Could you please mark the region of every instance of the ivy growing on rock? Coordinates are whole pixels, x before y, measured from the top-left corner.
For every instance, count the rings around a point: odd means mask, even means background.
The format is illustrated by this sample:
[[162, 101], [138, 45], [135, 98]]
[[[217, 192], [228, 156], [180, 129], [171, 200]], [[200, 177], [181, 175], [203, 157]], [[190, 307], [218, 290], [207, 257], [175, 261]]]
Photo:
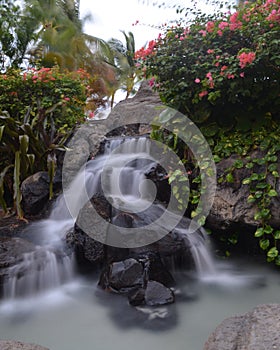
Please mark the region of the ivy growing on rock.
[[[150, 84], [159, 94], [163, 102], [186, 115], [199, 126], [211, 147], [214, 158], [217, 163], [225, 158], [236, 155], [236, 162], [218, 180], [218, 182], [235, 182], [235, 169], [247, 169], [249, 175], [242, 179], [243, 186], [248, 186], [249, 194], [247, 201], [255, 207], [255, 236], [259, 241], [260, 248], [266, 252], [267, 260], [280, 266], [280, 229], [272, 224], [271, 202], [279, 199], [279, 178], [280, 132], [279, 128], [280, 112], [280, 40], [279, 36], [280, 24], [280, 0], [258, 0], [253, 3], [247, 2], [233, 11], [221, 11], [209, 16], [199, 14], [186, 24], [183, 20], [176, 25], [164, 26], [158, 37], [136, 53], [136, 58], [143, 71], [143, 77], [150, 80]], [[199, 198], [200, 171], [195, 167], [191, 169], [193, 190], [190, 194], [191, 213], [195, 211], [195, 205]], [[189, 163], [187, 146], [176, 140], [176, 135], [168, 135], [168, 144], [181, 155], [188, 171]], [[153, 133], [154, 138], [164, 138], [164, 124]]]

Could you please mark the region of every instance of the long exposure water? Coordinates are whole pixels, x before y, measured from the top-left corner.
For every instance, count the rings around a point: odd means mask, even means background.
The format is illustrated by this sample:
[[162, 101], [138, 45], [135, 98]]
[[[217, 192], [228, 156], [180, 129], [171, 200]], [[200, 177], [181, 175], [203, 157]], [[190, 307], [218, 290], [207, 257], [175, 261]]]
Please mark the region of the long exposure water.
[[[280, 280], [277, 272], [269, 266], [253, 261], [239, 259], [231, 261], [213, 258], [213, 253], [206, 243], [203, 235], [190, 236], [183, 220], [175, 230], [186, 239], [186, 244], [190, 245], [196, 269], [193, 275], [183, 271], [173, 271], [177, 284], [175, 289], [176, 303], [171, 305], [156, 307], [131, 307], [126, 298], [98, 289], [98, 275], [82, 277], [75, 274], [72, 257], [61, 253], [62, 246], [59, 241], [73, 225], [81, 207], [85, 204], [77, 191], [84, 176], [89, 199], [100, 186], [102, 169], [106, 158], [106, 152], [110, 152], [111, 147], [116, 147], [111, 142], [104, 155], [87, 165], [86, 174], [79, 174], [70, 187], [68, 194], [76, 199], [71, 202], [71, 208], [67, 207], [63, 195], [59, 198], [49, 218], [29, 226], [30, 231], [40, 232], [41, 241], [35, 252], [27, 255], [20, 264], [14, 267], [15, 273], [5, 286], [5, 298], [0, 303], [0, 339], [10, 339], [40, 344], [52, 350], [109, 350], [150, 349], [201, 350], [209, 335], [222, 320], [230, 316], [243, 313], [260, 304], [280, 302]], [[150, 188], [145, 186], [140, 190], [135, 189], [137, 184], [144, 179], [143, 173], [150, 164], [141, 158], [138, 164], [127, 156], [136, 152], [135, 145], [138, 153], [147, 154], [147, 143], [142, 139], [124, 148], [126, 165], [122, 175], [123, 185], [115, 183], [118, 171], [118, 164], [122, 165], [122, 154], [115, 154], [115, 163], [109, 164], [115, 172], [106, 185], [110, 192], [112, 202], [120, 200], [119, 193], [115, 189], [120, 189], [121, 195], [144, 208], [150, 193]], [[155, 204], [150, 210], [148, 221], [162, 211], [162, 206]], [[26, 270], [31, 271], [25, 278], [21, 272]], [[39, 264], [36, 259], [38, 254], [40, 258]], [[56, 255], [58, 247], [61, 255]], [[16, 292], [24, 289], [26, 293]]]
[[175, 304], [166, 307], [148, 308], [135, 308], [128, 305], [127, 299], [99, 290], [96, 279], [76, 279], [69, 284], [40, 296], [14, 301], [6, 301], [0, 305], [0, 339], [13, 339], [41, 344], [53, 350], [75, 350], [79, 349], [88, 350], [96, 349], [101, 350], [108, 350], [113, 348], [117, 350], [128, 350], [132, 348], [136, 350], [148, 349], [201, 350], [208, 336], [223, 319], [230, 316], [244, 313], [260, 303], [280, 303], [280, 283], [278, 274], [264, 266], [252, 265], [239, 261], [238, 266], [247, 264], [245, 268], [237, 269], [233, 266], [228, 266], [218, 281], [205, 281], [181, 284], [181, 297], [177, 295], [177, 300]]

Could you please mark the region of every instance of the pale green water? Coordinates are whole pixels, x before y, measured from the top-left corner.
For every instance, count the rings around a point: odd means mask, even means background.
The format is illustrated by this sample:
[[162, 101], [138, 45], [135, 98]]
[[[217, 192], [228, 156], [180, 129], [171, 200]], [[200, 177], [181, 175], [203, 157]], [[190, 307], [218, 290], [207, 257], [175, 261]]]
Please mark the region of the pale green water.
[[[129, 306], [126, 299], [122, 297], [108, 294], [98, 289], [95, 281], [78, 280], [56, 291], [49, 293], [44, 296], [23, 301], [0, 304], [0, 339], [12, 339], [36, 343], [47, 347], [52, 350], [141, 350], [145, 349], [178, 350], [202, 350], [204, 344], [209, 335], [222, 320], [230, 316], [247, 312], [257, 305], [265, 303], [280, 303], [280, 274], [263, 266], [253, 268], [248, 267], [238, 274], [231, 268], [228, 273], [222, 273], [213, 281], [209, 281], [190, 286], [184, 285], [180, 289], [187, 294], [194, 292], [198, 297], [182, 301], [179, 297], [176, 303], [168, 307], [161, 307], [156, 310], [157, 318], [152, 319], [154, 314], [150, 314], [150, 321], [141, 311]], [[159, 318], [167, 313], [171, 316], [164, 318]]]

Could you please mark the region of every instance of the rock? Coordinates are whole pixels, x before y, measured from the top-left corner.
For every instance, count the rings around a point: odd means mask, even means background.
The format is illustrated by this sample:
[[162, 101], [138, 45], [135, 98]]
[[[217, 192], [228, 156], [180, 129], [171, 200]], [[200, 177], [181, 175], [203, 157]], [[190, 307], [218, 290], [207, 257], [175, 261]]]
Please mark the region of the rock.
[[[35, 215], [39, 214], [41, 210], [45, 207], [48, 202], [49, 198], [49, 177], [47, 172], [41, 171], [30, 176], [23, 181], [21, 186], [22, 200], [22, 207], [25, 215], [29, 216], [30, 215]], [[58, 173], [54, 180], [54, 191], [58, 191], [61, 187], [61, 179]]]
[[16, 264], [22, 260], [23, 256], [23, 254], [34, 251], [36, 248], [34, 244], [21, 238], [16, 238], [0, 237], [0, 275], [1, 273], [1, 268], [5, 268], [10, 267]]
[[173, 303], [175, 300], [173, 292], [171, 290], [160, 283], [155, 281], [148, 281], [147, 286], [145, 292], [145, 303], [150, 306], [156, 306], [168, 304]]
[[92, 159], [99, 153], [100, 145], [108, 135], [138, 135], [151, 132], [149, 125], [155, 116], [159, 114], [158, 107], [164, 107], [158, 95], [152, 91], [147, 82], [144, 82], [141, 86], [137, 94], [132, 98], [119, 102], [112, 110], [106, 119], [89, 121], [80, 126], [68, 144], [69, 149], [65, 154], [63, 166], [63, 182], [66, 187], [81, 168], [90, 159]]
[[280, 304], [266, 304], [264, 305], [260, 305], [243, 315], [231, 317], [223, 321], [209, 337], [204, 346], [204, 350], [276, 350], [280, 349], [280, 335], [279, 331], [280, 319]]
[[142, 264], [135, 259], [131, 258], [123, 261], [113, 262], [110, 266], [108, 275], [107, 280], [107, 288], [122, 293], [126, 293], [130, 290], [136, 287], [140, 288], [144, 283], [144, 268]]
[[39, 345], [28, 343], [24, 343], [19, 341], [5, 340], [0, 340], [0, 350], [48, 350], [47, 348]]
[[[245, 228], [253, 228], [257, 226], [257, 222], [254, 220], [254, 216], [257, 210], [257, 204], [248, 203], [247, 199], [250, 193], [249, 189], [249, 185], [243, 185], [242, 183], [243, 179], [249, 177], [253, 172], [258, 174], [264, 172], [263, 166], [255, 164], [253, 169], [248, 169], [244, 167], [240, 169], [235, 169], [232, 173], [234, 180], [232, 183], [218, 183], [213, 205], [207, 219], [207, 226], [214, 230], [221, 230], [226, 231], [234, 229], [237, 227]], [[280, 198], [280, 182], [277, 178], [275, 188], [278, 193], [278, 196], [272, 198], [270, 208], [272, 216], [269, 224], [275, 227], [280, 227], [280, 218], [279, 214]], [[217, 178], [226, 174], [227, 169], [231, 168], [236, 160], [241, 158], [233, 154], [231, 157], [222, 160], [216, 164], [217, 170]], [[264, 154], [260, 151], [254, 151], [251, 155], [251, 159], [262, 159]], [[273, 183], [273, 179], [268, 177], [268, 182]], [[280, 171], [280, 159], [278, 162], [278, 171]]]
[[67, 234], [66, 241], [69, 246], [74, 249], [75, 254], [78, 265], [79, 268], [85, 271], [89, 269], [95, 269], [99, 267], [103, 264], [104, 260], [104, 245], [101, 243], [93, 239], [83, 232], [79, 227], [75, 226], [73, 230], [72, 230]]
[[145, 302], [145, 289], [143, 288], [134, 288], [136, 289], [132, 289], [128, 294], [128, 298], [130, 305], [135, 306], [139, 306], [144, 304]]

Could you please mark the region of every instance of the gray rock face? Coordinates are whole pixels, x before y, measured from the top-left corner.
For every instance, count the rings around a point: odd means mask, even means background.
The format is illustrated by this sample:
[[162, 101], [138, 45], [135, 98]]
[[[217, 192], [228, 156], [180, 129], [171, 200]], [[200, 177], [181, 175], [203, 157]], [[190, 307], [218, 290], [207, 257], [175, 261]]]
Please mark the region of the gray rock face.
[[280, 304], [266, 304], [264, 305], [260, 305], [256, 307], [251, 311], [243, 315], [231, 317], [223, 321], [210, 336], [204, 346], [204, 350], [276, 350], [280, 349]]
[[47, 348], [39, 345], [27, 343], [25, 343], [18, 341], [14, 341], [10, 340], [8, 341], [4, 340], [0, 340], [0, 350], [48, 350]]
[[107, 135], [115, 129], [123, 127], [132, 124], [137, 124], [138, 134], [150, 132], [149, 126], [145, 126], [147, 120], [151, 121], [155, 116], [159, 114], [157, 107], [164, 107], [157, 94], [155, 94], [147, 84], [143, 84], [139, 90], [135, 97], [122, 101], [113, 108], [107, 119], [101, 120], [93, 120], [81, 125], [67, 147], [71, 150], [66, 152], [63, 165], [63, 181], [66, 186], [86, 162], [89, 158], [93, 159], [99, 151], [100, 145]]
[[[227, 230], [232, 228], [237, 225], [242, 225], [250, 227], [257, 226], [257, 222], [254, 220], [254, 216], [257, 210], [257, 205], [254, 203], [248, 203], [247, 199], [250, 193], [249, 185], [243, 185], [242, 180], [250, 176], [253, 172], [258, 174], [264, 172], [263, 166], [256, 164], [253, 169], [242, 168], [240, 169], [235, 169], [232, 174], [234, 178], [234, 183], [218, 183], [213, 205], [207, 219], [209, 225], [212, 229]], [[278, 196], [272, 198], [270, 208], [272, 216], [270, 222], [271, 225], [275, 227], [280, 227], [280, 218], [279, 214], [280, 198], [280, 182], [278, 178], [275, 185], [275, 188], [278, 193]], [[227, 159], [224, 159], [217, 164], [217, 177], [219, 177], [226, 174], [227, 169], [231, 168], [238, 158], [234, 155]], [[252, 159], [262, 159], [263, 155], [260, 151], [256, 151], [250, 155]], [[268, 177], [268, 182], [273, 185], [274, 181], [273, 179]], [[278, 161], [278, 170], [280, 173], [280, 161]]]

